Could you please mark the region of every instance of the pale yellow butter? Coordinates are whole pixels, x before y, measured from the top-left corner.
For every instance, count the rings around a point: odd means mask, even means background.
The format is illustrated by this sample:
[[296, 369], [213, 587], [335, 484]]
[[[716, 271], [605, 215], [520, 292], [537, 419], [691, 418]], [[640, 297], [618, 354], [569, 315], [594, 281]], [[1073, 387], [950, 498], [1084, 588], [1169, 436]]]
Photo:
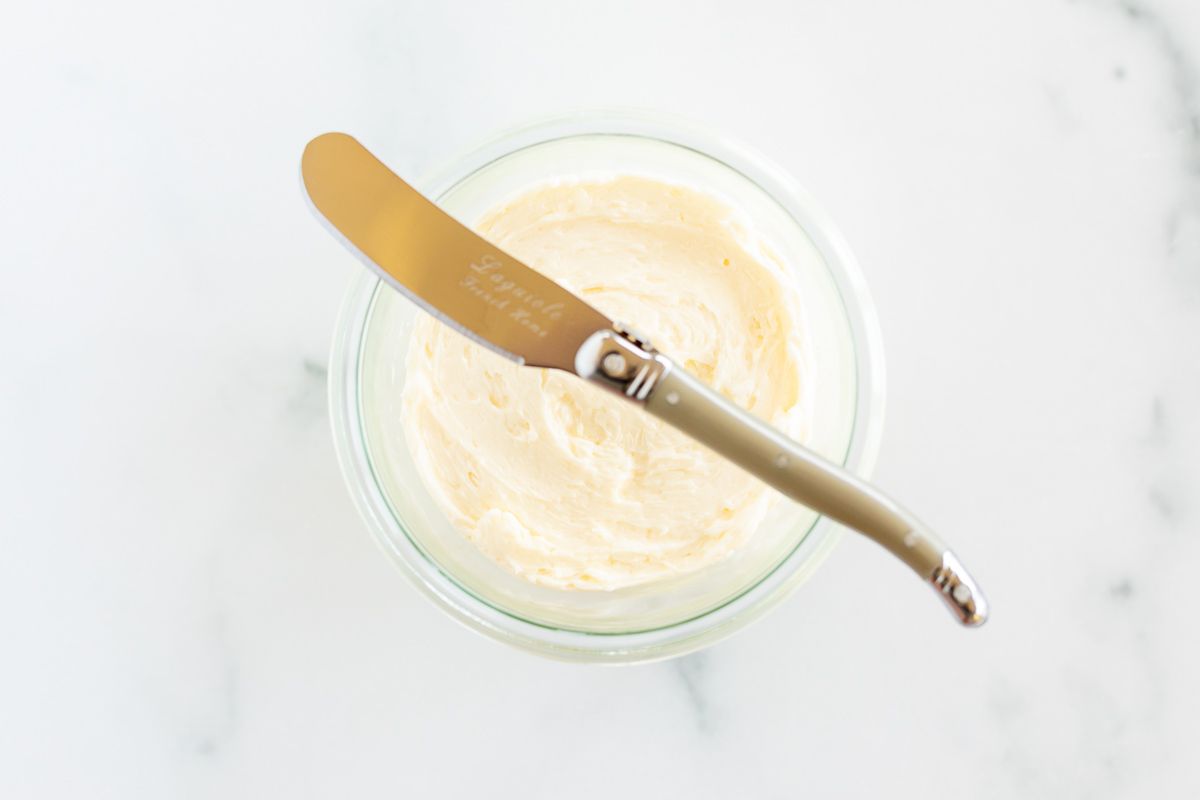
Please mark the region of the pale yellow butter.
[[[492, 560], [521, 577], [554, 588], [611, 590], [691, 572], [726, 557], [755, 533], [775, 496], [763, 484], [628, 402], [564, 373], [518, 366], [482, 348], [424, 314], [416, 323], [408, 353], [403, 398], [405, 435], [426, 487], [459, 530]], [[797, 294], [787, 274], [734, 211], [708, 194], [642, 177], [622, 176], [536, 187], [484, 215], [475, 228], [488, 239], [583, 297], [603, 312], [648, 334], [657, 347], [729, 398], [802, 441], [806, 438], [813, 387], [806, 384], [805, 336]]]

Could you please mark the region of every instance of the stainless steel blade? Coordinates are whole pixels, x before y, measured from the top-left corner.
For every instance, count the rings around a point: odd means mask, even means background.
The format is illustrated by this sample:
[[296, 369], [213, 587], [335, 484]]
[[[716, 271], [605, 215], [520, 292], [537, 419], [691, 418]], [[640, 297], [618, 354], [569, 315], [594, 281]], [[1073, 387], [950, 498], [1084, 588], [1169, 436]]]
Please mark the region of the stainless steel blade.
[[522, 364], [575, 371], [575, 354], [590, 334], [613, 327], [609, 319], [566, 289], [492, 245], [436, 206], [395, 174], [350, 135], [329, 132], [310, 141], [302, 157], [302, 180], [313, 206], [360, 258], [386, 281], [434, 315], [480, 343]]

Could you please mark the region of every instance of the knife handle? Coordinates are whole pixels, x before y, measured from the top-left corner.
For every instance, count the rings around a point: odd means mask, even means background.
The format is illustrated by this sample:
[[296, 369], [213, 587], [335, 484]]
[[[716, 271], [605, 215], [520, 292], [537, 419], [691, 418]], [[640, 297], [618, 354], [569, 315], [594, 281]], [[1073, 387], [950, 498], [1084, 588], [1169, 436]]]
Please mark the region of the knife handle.
[[621, 326], [594, 335], [581, 349], [575, 363], [579, 375], [644, 405], [647, 411], [764, 481], [786, 496], [870, 538], [889, 550], [935, 589], [959, 621], [968, 626], [980, 626], [986, 619], [989, 608], [983, 594], [957, 558], [923, 523], [878, 490], [796, 442], [729, 401], [651, 347], [644, 338]]

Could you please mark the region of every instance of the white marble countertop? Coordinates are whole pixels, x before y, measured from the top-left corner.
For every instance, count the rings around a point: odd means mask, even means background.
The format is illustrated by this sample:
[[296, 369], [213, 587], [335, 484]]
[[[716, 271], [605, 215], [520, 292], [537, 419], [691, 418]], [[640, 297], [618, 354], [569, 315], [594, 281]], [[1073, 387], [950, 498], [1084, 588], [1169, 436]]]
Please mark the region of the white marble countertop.
[[[1200, 797], [1200, 644], [1197, 633], [1200, 514], [1200, 6], [1191, 0], [967, 2], [511, 3], [75, 3], [17, 3], [1, 27], [0, 357], [0, 798], [527, 797]], [[978, 633], [957, 629], [917, 582], [870, 544], [848, 536], [816, 577], [773, 614], [727, 642], [682, 660], [632, 668], [591, 668], [541, 661], [455, 626], [406, 584], [366, 535], [341, 484], [327, 427], [323, 372], [335, 311], [355, 264], [311, 218], [297, 187], [299, 148], [327, 128], [360, 132], [403, 172], [418, 172], [501, 127], [576, 106], [639, 106], [683, 114], [750, 144], [787, 167], [833, 214], [858, 254], [879, 305], [889, 364], [889, 413], [877, 479], [947, 534], [990, 592], [995, 619]]]

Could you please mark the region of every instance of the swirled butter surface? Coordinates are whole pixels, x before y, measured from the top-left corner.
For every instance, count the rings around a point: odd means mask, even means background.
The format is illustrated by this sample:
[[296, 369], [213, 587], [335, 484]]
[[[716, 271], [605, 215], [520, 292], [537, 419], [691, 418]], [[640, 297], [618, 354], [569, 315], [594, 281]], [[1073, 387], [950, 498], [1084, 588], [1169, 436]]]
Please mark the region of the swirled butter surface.
[[[752, 536], [777, 496], [765, 485], [625, 400], [561, 372], [522, 367], [488, 351], [426, 315], [420, 315], [408, 348], [403, 393], [404, 427], [408, 445], [427, 488], [457, 528], [486, 555], [511, 572], [536, 583], [565, 590], [612, 590], [696, 571], [729, 555]], [[785, 270], [738, 212], [704, 192], [637, 175], [537, 185], [484, 214], [474, 227], [481, 235], [576, 293], [609, 316], [647, 333], [656, 346], [729, 399], [802, 441], [806, 439], [811, 401], [801, 306]]]

